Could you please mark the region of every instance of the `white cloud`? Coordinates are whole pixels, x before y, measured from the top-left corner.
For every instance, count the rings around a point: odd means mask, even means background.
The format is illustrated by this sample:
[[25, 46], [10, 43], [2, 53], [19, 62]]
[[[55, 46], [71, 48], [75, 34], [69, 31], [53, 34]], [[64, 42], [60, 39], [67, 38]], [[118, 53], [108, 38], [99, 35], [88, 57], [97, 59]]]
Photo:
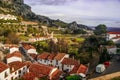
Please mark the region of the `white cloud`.
[[[90, 25], [94, 25], [102, 23], [104, 23], [110, 26], [110, 25], [113, 26], [120, 26], [120, 24], [114, 22], [114, 19], [116, 21], [120, 21], [120, 1], [118, 0], [74, 0], [76, 1], [72, 0], [53, 0], [54, 4], [53, 4], [51, 0], [37, 0], [32, 1], [24, 0], [27, 2], [25, 3], [29, 3], [32, 7], [32, 10], [36, 13], [38, 14], [47, 16], [54, 19], [59, 19], [57, 18], [64, 20], [64, 21], [68, 21], [70, 22], [76, 20], [77, 22], [86, 24]], [[63, 3], [64, 1], [64, 5]], [[113, 21], [111, 21], [112, 19]], [[33, 5], [34, 4], [36, 5]]]

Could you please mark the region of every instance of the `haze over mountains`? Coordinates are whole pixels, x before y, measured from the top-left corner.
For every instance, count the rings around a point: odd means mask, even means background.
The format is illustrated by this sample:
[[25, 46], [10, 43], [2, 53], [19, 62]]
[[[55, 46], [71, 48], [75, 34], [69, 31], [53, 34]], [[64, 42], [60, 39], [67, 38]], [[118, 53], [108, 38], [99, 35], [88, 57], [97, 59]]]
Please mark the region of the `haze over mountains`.
[[[51, 7], [52, 9], [55, 5], [64, 5], [67, 3], [62, 4], [62, 3], [61, 1], [62, 1], [64, 0], [62, 0], [60, 1], [60, 3], [58, 4], [59, 0], [58, 1], [58, 2], [54, 2], [54, 4], [51, 3], [51, 4], [47, 2], [48, 0], [47, 1], [43, 1], [43, 2], [41, 0], [39, 1], [35, 0], [37, 1], [21, 0], [0, 0], [0, 13], [8, 13], [13, 14], [19, 16], [21, 16], [26, 20], [36, 21], [43, 22], [47, 23], [49, 26], [61, 26], [65, 27], [69, 25], [68, 23], [70, 23], [70, 24], [74, 22], [74, 21], [74, 20], [78, 19], [80, 20], [76, 22], [75, 20], [75, 22], [78, 23], [79, 23], [79, 25], [84, 26], [80, 24], [83, 24], [86, 25], [90, 27], [93, 26], [93, 27], [99, 25], [100, 23], [103, 24], [110, 24], [106, 26], [109, 27], [120, 27], [120, 23], [118, 19], [117, 21], [114, 19], [108, 19], [108, 20], [101, 18], [97, 19], [90, 17], [87, 18], [87, 16], [83, 18], [81, 17], [80, 19], [79, 16], [73, 15], [70, 17], [69, 18], [71, 20], [66, 20], [60, 21], [63, 20], [59, 17], [61, 15], [58, 15], [58, 18], [57, 16], [56, 20], [51, 19], [48, 17], [52, 17], [48, 15], [47, 17], [43, 15], [46, 15], [42, 13], [48, 10], [49, 12], [49, 7], [48, 9], [43, 8], [43, 3], [45, 5], [48, 5], [48, 7], [53, 6]], [[36, 9], [40, 12], [42, 12], [38, 14], [40, 14], [41, 15], [36, 15], [36, 13], [38, 12], [34, 11], [34, 7], [35, 5], [39, 5]], [[31, 7], [27, 5], [28, 4], [31, 5], [32, 7], [32, 9], [34, 12], [31, 11]], [[69, 2], [73, 0], [67, 1], [69, 0], [65, 1], [69, 3]], [[89, 24], [94, 24], [95, 21], [95, 25], [91, 25]], [[75, 16], [77, 18], [71, 18]], [[69, 19], [65, 17], [64, 17], [64, 18]], [[42, 8], [44, 9], [40, 10]], [[78, 1], [80, 0], [75, 0]], [[26, 4], [24, 3], [28, 3]], [[39, 9], [37, 8], [41, 8]], [[85, 25], [84, 27], [86, 27]], [[37, 2], [39, 3], [36, 3]], [[71, 11], [72, 13], [72, 10]]]
[[25, 0], [25, 3], [29, 4], [32, 8], [32, 9], [35, 13], [47, 16], [53, 19], [59, 19], [64, 21], [67, 22], [77, 21], [77, 23], [82, 24], [84, 24], [90, 26], [97, 26], [99, 24], [105, 24], [109, 27], [120, 27], [120, 14], [119, 16], [120, 8], [119, 10], [120, 6], [120, 0], [35, 0], [33, 1]]

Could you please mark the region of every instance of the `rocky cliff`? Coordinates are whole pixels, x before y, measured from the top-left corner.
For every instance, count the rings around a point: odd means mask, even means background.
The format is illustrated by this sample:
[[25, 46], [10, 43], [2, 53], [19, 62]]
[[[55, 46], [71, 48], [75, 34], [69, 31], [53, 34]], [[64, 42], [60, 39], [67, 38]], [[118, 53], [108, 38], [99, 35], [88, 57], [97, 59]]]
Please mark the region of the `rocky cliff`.
[[84, 28], [85, 29], [89, 29], [87, 26], [78, 24], [75, 22], [70, 23], [66, 23], [58, 19], [59, 20], [53, 20], [47, 17], [39, 15], [37, 15], [33, 12], [31, 11], [31, 7], [24, 3], [24, 0], [0, 0], [0, 13], [8, 14], [12, 14], [15, 15], [20, 16], [25, 20], [36, 21], [47, 24], [50, 26], [54, 26], [59, 27], [57, 26], [66, 27], [69, 29], [79, 29]]

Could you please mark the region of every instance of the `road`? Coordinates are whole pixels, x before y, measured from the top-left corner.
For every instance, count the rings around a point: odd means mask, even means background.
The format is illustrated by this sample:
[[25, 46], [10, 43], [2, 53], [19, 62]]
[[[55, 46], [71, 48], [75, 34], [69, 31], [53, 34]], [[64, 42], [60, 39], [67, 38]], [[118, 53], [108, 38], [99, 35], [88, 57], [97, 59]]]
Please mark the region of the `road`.
[[19, 47], [19, 49], [23, 56], [27, 59], [28, 58], [31, 62], [36, 63], [37, 61], [30, 56], [23, 47]]
[[99, 77], [104, 75], [113, 73], [118, 72], [120, 71], [120, 61], [118, 61], [118, 59], [120, 56], [118, 55], [114, 55], [111, 61], [111, 63], [109, 67], [107, 68], [106, 69], [103, 73], [99, 74], [100, 73], [95, 73], [90, 77], [92, 78]]

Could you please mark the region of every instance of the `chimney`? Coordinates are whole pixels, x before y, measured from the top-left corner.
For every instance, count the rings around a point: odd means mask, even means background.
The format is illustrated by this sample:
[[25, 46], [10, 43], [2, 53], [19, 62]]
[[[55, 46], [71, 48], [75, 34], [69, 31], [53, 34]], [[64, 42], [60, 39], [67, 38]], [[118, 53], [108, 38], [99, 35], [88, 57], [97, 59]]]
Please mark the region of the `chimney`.
[[14, 67], [10, 67], [12, 68], [9, 70], [14, 71], [15, 70]]

